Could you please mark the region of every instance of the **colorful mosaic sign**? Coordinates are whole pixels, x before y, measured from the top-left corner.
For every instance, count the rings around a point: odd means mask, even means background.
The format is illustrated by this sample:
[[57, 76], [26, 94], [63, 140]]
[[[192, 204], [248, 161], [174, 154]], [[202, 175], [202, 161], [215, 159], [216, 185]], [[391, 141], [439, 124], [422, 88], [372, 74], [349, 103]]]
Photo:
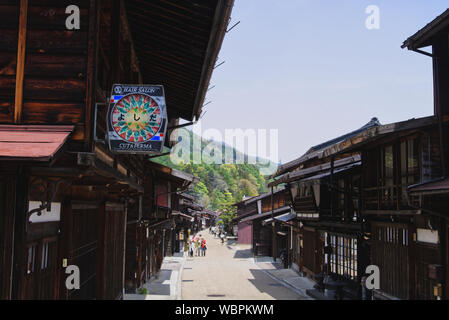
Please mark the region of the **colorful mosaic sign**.
[[164, 144], [167, 122], [165, 99], [163, 86], [145, 85], [126, 85], [114, 84], [112, 91], [108, 115], [108, 137], [110, 150], [114, 152], [131, 153], [161, 153]]

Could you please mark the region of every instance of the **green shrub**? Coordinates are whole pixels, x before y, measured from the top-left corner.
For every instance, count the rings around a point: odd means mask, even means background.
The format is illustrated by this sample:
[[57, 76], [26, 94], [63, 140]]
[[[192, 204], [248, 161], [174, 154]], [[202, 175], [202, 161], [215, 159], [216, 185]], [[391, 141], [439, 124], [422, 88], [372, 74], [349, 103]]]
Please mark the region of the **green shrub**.
[[139, 288], [138, 291], [139, 294], [144, 295], [148, 295], [148, 290], [145, 288]]

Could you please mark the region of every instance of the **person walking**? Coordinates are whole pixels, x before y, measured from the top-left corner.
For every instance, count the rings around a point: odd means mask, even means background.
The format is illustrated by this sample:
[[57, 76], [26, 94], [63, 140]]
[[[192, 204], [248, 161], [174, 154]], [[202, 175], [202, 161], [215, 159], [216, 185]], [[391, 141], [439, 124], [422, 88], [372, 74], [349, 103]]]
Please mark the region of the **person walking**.
[[195, 244], [196, 252], [196, 256], [200, 256], [200, 242], [198, 238], [196, 238]]
[[202, 256], [205, 256], [206, 254], [206, 248], [207, 250], [206, 244], [206, 240], [203, 238], [201, 242], [201, 246]]
[[221, 243], [222, 244], [224, 244], [224, 237], [225, 237], [223, 233], [220, 233]]
[[189, 240], [189, 256], [192, 257], [194, 256], [194, 244], [192, 240]]

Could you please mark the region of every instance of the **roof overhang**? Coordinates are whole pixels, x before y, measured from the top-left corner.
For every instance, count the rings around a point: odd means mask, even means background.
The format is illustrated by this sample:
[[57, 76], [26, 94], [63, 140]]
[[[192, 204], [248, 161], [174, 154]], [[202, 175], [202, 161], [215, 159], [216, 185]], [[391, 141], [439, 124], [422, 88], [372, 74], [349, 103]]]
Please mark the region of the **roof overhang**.
[[[331, 174], [330, 170], [331, 168], [331, 163], [328, 162], [320, 165], [291, 172], [285, 174], [279, 179], [275, 180], [268, 184], [269, 187], [278, 185], [278, 184], [291, 182], [298, 181], [311, 181], [319, 179]], [[362, 156], [358, 155], [353, 156], [334, 161], [334, 173], [348, 170], [361, 164], [361, 157]]]
[[279, 215], [291, 212], [291, 207], [290, 206], [286, 206], [270, 211], [263, 213], [250, 216], [239, 221], [242, 222], [249, 222], [255, 220], [264, 218], [268, 217], [272, 215]]
[[449, 178], [441, 178], [439, 179], [423, 183], [417, 185], [413, 185], [408, 188], [408, 191], [410, 195], [432, 195], [449, 194]]
[[150, 0], [146, 1], [134, 0], [125, 0], [125, 6], [129, 25], [136, 53], [142, 74], [144, 83], [160, 84], [164, 86], [166, 97], [168, 115], [170, 119], [183, 118], [189, 121], [199, 119], [207, 90], [226, 31], [231, 14], [234, 0], [187, 1], [183, 0], [160, 1]]
[[432, 45], [432, 39], [441, 32], [443, 31], [447, 32], [449, 27], [449, 9], [448, 9], [439, 16], [406, 40], [404, 42], [401, 47], [403, 48], [407, 48], [410, 50], [416, 50], [427, 46]]
[[434, 125], [438, 123], [437, 117], [433, 116], [428, 117], [418, 118], [389, 124], [376, 126], [368, 128], [349, 138], [321, 149], [307, 154], [280, 167], [277, 173], [272, 176], [272, 178], [282, 176], [286, 173], [301, 167], [307, 161], [312, 160], [321, 159], [336, 155], [360, 151], [365, 145], [378, 140], [390, 134], [420, 129]]
[[152, 161], [148, 160], [148, 168], [155, 170], [156, 175], [185, 185], [191, 184], [195, 184], [199, 182], [199, 178], [185, 172], [166, 166], [160, 164]]
[[179, 217], [192, 222], [194, 221], [194, 218], [191, 216], [190, 216], [178, 211], [172, 211], [172, 216], [177, 217]]
[[74, 129], [74, 126], [37, 125], [0, 125], [0, 161], [20, 161], [43, 162], [50, 162], [55, 158], [58, 152], [63, 146], [69, 138]]
[[297, 214], [292, 211], [287, 213], [286, 213], [263, 221], [262, 224], [265, 225], [274, 221], [286, 224], [290, 221], [296, 218]]

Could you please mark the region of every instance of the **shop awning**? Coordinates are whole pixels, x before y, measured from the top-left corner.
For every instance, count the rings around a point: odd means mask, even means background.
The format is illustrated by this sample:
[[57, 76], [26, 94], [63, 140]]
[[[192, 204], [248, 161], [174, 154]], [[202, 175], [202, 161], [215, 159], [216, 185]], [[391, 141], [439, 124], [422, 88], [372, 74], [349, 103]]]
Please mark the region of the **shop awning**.
[[189, 221], [193, 221], [195, 219], [191, 216], [190, 216], [178, 211], [173, 211], [172, 214], [172, 216], [179, 216], [181, 218], [185, 219]]
[[288, 212], [286, 211], [290, 212], [291, 210], [290, 206], [285, 206], [274, 210], [273, 212], [269, 211], [265, 212], [266, 213], [257, 214], [250, 216], [241, 220], [240, 222], [248, 222], [257, 219], [268, 217], [272, 215], [277, 215], [282, 214]]
[[37, 161], [44, 162], [51, 161], [67, 140], [74, 129], [74, 126], [25, 125], [0, 125], [0, 160], [29, 161]]
[[169, 229], [173, 227], [173, 223], [172, 219], [168, 219], [158, 222], [154, 222], [154, 223], [149, 225], [148, 228], [151, 229]]
[[296, 213], [292, 212], [285, 214], [276, 217], [273, 219], [284, 222], [288, 222], [296, 218]]
[[449, 178], [444, 178], [442, 179], [436, 180], [412, 186], [409, 187], [409, 193], [412, 195], [425, 195], [438, 194], [449, 193]]
[[[274, 217], [274, 220], [277, 221], [286, 223], [290, 221], [295, 218], [296, 218], [296, 213], [292, 212], [288, 212], [290, 213], [287, 213]], [[270, 218], [265, 220], [261, 223], [264, 225], [271, 223], [273, 220], [273, 218]]]

